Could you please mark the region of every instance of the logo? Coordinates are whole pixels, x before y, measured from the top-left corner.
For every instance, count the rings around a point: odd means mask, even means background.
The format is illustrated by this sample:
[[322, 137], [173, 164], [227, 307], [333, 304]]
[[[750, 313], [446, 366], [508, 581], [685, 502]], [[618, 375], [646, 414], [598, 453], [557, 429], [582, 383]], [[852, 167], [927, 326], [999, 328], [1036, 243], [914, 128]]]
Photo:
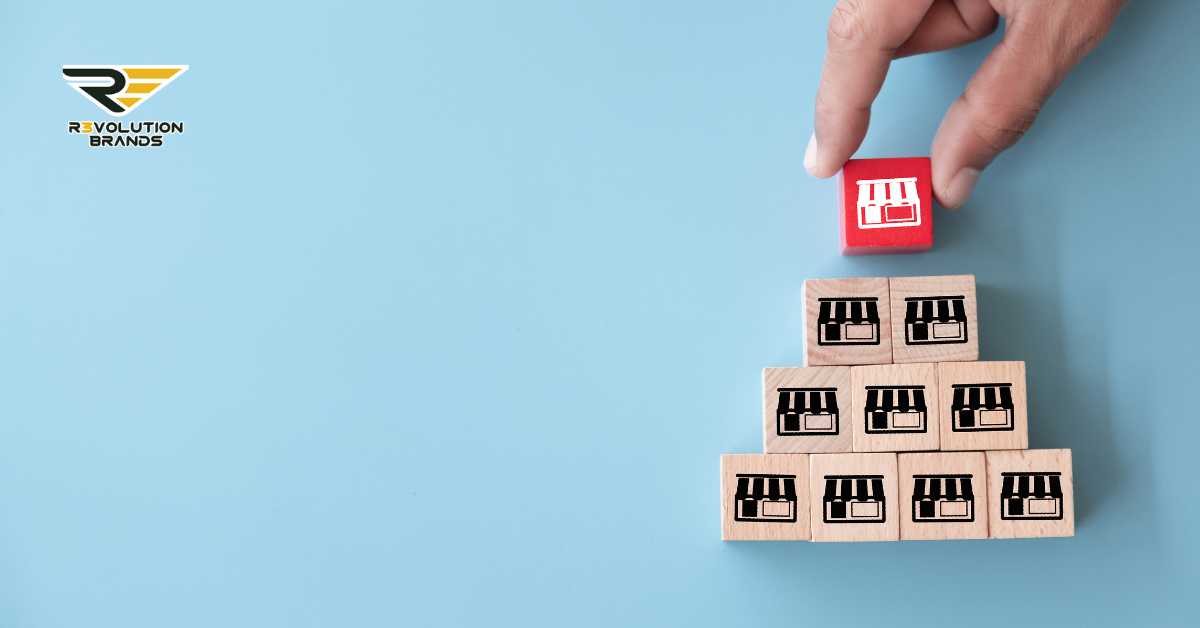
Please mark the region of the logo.
[[[188, 70], [188, 65], [63, 65], [62, 75], [70, 86], [110, 116], [120, 118], [126, 116]], [[68, 133], [87, 135], [91, 147], [157, 147], [163, 145], [164, 135], [183, 134], [183, 123], [176, 121], [131, 121], [68, 121]]]
[[855, 182], [858, 188], [857, 202], [858, 216], [858, 228], [863, 229], [881, 229], [914, 226], [921, 225], [921, 206], [916, 177], [902, 177], [886, 179], [862, 179]]
[[120, 117], [126, 115], [185, 72], [190, 67], [186, 65], [168, 66], [135, 65], [120, 66], [98, 65], [72, 65], [62, 67], [63, 75], [73, 88], [93, 102], [109, 115]]

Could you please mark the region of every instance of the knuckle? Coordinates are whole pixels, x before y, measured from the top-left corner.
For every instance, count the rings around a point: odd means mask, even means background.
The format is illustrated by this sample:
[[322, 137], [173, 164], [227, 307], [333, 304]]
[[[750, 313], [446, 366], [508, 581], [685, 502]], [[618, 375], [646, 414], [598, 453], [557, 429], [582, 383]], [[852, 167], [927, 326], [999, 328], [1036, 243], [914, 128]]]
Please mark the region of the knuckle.
[[967, 23], [969, 29], [973, 35], [979, 39], [987, 37], [994, 33], [997, 29], [999, 24], [999, 15], [994, 13], [990, 13], [979, 18], [973, 19]]
[[1069, 34], [1065, 48], [1065, 55], [1069, 63], [1076, 63], [1094, 49], [1105, 38], [1112, 24], [1112, 20], [1106, 17], [1098, 17], [1094, 19], [1082, 21], [1075, 25], [1073, 29], [1067, 30]]
[[1072, 67], [1095, 48], [1107, 35], [1120, 9], [1121, 1], [1097, 0], [1090, 3], [1086, 10], [1068, 11], [1065, 6], [1056, 11], [1049, 8], [1053, 5], [1044, 5], [1042, 11], [1035, 16], [1023, 14], [1014, 17], [1009, 29], [1014, 35], [1013, 40], [1023, 46], [1035, 47], [1051, 58], [1062, 68]]
[[966, 92], [963, 97], [971, 123], [970, 128], [976, 136], [995, 152], [999, 152], [1015, 144], [1032, 126], [1040, 110], [1037, 105], [1032, 105], [986, 100]]
[[844, 48], [854, 48], [859, 46], [867, 40], [868, 32], [865, 12], [862, 0], [837, 0], [828, 24], [828, 42], [831, 47]]
[[827, 89], [819, 89], [815, 101], [815, 113], [818, 119], [829, 120], [838, 118], [850, 114], [862, 114], [870, 112], [870, 105], [861, 105], [842, 102], [835, 102], [830, 95], [831, 90]]

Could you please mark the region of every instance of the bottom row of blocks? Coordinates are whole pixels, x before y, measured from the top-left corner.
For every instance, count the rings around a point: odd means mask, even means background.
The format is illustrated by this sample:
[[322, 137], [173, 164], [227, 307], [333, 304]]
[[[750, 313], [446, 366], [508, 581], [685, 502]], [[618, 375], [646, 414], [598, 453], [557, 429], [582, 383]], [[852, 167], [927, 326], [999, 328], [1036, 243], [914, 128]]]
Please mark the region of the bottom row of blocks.
[[1074, 536], [1071, 450], [1062, 449], [973, 452], [795, 454], [730, 454], [721, 456], [722, 540], [882, 541]]

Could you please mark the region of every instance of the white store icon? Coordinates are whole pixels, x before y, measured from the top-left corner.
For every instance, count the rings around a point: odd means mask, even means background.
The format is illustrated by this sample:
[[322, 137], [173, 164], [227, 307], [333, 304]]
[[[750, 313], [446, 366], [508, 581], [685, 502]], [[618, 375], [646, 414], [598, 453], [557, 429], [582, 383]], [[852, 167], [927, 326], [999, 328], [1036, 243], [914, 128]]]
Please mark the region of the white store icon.
[[916, 184], [916, 177], [864, 180], [857, 180], [858, 193], [857, 198], [857, 215], [859, 228], [870, 229], [917, 226], [921, 225], [921, 206]]

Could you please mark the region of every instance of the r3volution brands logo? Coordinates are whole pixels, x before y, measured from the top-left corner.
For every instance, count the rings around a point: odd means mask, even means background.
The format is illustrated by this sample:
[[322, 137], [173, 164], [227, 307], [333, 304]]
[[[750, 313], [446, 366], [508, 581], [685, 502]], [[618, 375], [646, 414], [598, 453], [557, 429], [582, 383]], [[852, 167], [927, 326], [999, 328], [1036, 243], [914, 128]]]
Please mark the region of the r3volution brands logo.
[[[63, 76], [70, 86], [111, 117], [124, 117], [189, 69], [187, 65], [64, 65], [62, 69]], [[105, 120], [68, 121], [67, 130], [69, 134], [80, 134], [88, 136], [88, 145], [94, 147], [157, 147], [163, 145], [165, 136], [184, 133], [184, 124], [180, 121], [143, 121], [133, 122]]]

